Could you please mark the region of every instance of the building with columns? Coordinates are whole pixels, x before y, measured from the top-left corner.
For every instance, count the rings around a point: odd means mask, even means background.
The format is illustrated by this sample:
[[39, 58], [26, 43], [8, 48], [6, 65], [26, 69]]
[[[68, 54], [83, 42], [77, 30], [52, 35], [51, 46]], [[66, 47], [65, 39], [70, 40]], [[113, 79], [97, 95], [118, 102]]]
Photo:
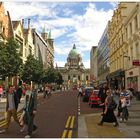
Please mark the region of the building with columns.
[[89, 85], [90, 83], [90, 69], [85, 69], [84, 65], [83, 64], [81, 55], [77, 52], [76, 46], [74, 43], [73, 47], [69, 53], [67, 59], [67, 61], [64, 67], [58, 67], [58, 69], [62, 75], [64, 81], [64, 85], [69, 87], [69, 88], [75, 85], [78, 87], [82, 85]]
[[140, 70], [139, 66], [137, 66], [133, 65], [133, 61], [136, 60], [140, 61], [140, 54], [139, 56], [140, 51], [139, 47], [140, 43], [139, 41], [140, 23], [140, 3], [138, 2], [120, 2], [117, 9], [115, 10], [111, 21], [109, 21], [108, 33], [110, 54], [109, 52], [110, 60], [110, 73], [109, 78], [113, 80], [114, 84], [118, 83], [118, 88], [122, 88], [120, 87], [124, 86], [127, 88], [133, 88], [136, 90], [140, 91]]
[[[124, 23], [125, 33], [126, 37], [125, 44], [124, 60], [125, 78], [125, 84], [126, 88], [132, 88], [136, 90], [136, 91], [140, 91], [140, 57], [140, 3], [138, 2], [134, 2], [136, 3], [131, 3], [131, 9], [132, 9], [130, 13], [126, 19]], [[133, 63], [138, 62], [138, 65]]]

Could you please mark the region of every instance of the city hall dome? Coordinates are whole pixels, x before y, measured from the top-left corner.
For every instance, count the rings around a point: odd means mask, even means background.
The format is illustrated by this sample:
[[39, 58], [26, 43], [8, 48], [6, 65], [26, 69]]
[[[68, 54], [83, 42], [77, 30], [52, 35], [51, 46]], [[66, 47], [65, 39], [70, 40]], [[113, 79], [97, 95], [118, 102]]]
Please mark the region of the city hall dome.
[[77, 57], [79, 55], [76, 48], [75, 44], [74, 44], [72, 49], [69, 53], [69, 57], [72, 58]]

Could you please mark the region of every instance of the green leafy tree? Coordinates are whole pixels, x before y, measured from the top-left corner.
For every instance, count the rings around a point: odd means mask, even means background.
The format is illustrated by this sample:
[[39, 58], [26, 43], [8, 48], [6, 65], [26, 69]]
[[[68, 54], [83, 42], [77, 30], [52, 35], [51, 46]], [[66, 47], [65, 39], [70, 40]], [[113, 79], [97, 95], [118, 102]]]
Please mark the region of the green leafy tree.
[[22, 64], [22, 61], [20, 53], [19, 54], [18, 50], [20, 47], [16, 41], [12, 38], [10, 38], [6, 43], [0, 42], [0, 74], [4, 80], [5, 77], [10, 77], [15, 76], [20, 72], [20, 68]]
[[43, 82], [46, 83], [54, 83], [59, 84], [59, 85], [63, 83], [62, 75], [59, 73], [61, 72], [59, 72], [55, 69], [52, 67], [48, 68], [48, 69], [45, 73], [45, 75], [43, 79]]
[[55, 82], [59, 85], [61, 85], [64, 81], [62, 77], [61, 73], [56, 71], [56, 75]]
[[43, 78], [43, 82], [46, 83], [54, 83], [55, 81], [55, 72], [53, 68], [51, 67], [46, 70], [48, 71], [45, 71], [45, 74]]
[[42, 62], [36, 59], [35, 59], [33, 55], [29, 55], [27, 58], [27, 60], [24, 65], [23, 68], [22, 77], [23, 81], [30, 84], [31, 80], [32, 81], [39, 84], [40, 83], [43, 76], [43, 66]]

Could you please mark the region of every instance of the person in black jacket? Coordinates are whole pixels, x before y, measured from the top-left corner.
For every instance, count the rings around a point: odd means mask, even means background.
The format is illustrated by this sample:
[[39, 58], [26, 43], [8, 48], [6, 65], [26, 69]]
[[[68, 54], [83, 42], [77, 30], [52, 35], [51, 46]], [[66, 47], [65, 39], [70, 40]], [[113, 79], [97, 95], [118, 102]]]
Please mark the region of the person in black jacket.
[[26, 138], [30, 138], [32, 136], [32, 132], [36, 130], [37, 128], [37, 127], [34, 123], [34, 118], [37, 111], [37, 91], [35, 90], [31, 90], [31, 89], [30, 85], [27, 85], [26, 89], [27, 87], [27, 89], [25, 97], [25, 103], [24, 108], [25, 114], [23, 118], [24, 123], [26, 124], [28, 128], [27, 127], [27, 132], [28, 134], [24, 137]]
[[[101, 105], [103, 109], [103, 113], [104, 113], [105, 109], [105, 107], [104, 103], [107, 96], [106, 94], [106, 90], [109, 88], [105, 87], [105, 89], [102, 85], [102, 87], [100, 87], [98, 96], [101, 100], [101, 102], [100, 107]], [[103, 115], [104, 114], [102, 114], [102, 115]]]
[[7, 132], [11, 121], [11, 117], [13, 117], [15, 121], [16, 121], [18, 125], [20, 125], [19, 120], [17, 116], [17, 110], [19, 102], [18, 96], [17, 95], [13, 86], [11, 85], [9, 88], [6, 101], [6, 116], [7, 114], [6, 119], [6, 124], [4, 129], [0, 131], [0, 133], [4, 133]]
[[22, 87], [20, 86], [19, 85], [16, 91], [17, 95], [19, 99], [19, 104], [22, 96]]

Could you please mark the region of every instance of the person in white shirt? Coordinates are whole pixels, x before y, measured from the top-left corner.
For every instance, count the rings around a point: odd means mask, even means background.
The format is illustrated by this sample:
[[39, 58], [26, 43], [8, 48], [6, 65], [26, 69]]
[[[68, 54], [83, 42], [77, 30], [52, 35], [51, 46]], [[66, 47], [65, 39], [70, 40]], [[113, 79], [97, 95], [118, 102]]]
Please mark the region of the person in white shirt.
[[82, 96], [82, 89], [83, 88], [79, 87], [78, 92], [78, 97], [81, 96]]
[[121, 104], [122, 112], [120, 120], [120, 122], [124, 122], [128, 120], [129, 115], [127, 107], [127, 100], [124, 94], [121, 94], [120, 97]]

